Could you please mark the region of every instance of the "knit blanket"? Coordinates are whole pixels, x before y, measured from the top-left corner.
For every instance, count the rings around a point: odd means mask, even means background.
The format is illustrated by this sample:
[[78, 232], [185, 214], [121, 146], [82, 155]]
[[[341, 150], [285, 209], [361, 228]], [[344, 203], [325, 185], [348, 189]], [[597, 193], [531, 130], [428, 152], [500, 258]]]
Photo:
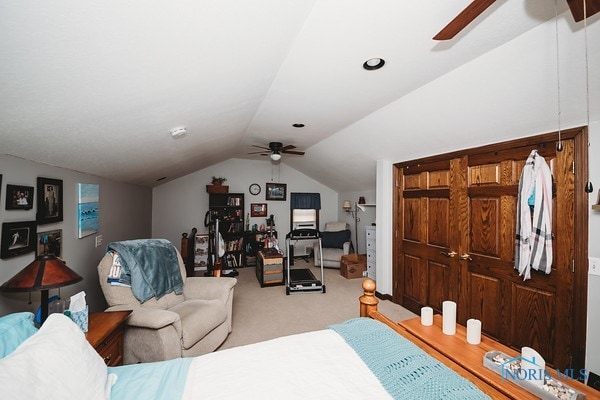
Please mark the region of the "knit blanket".
[[396, 399], [417, 399], [421, 400], [432, 399], [464, 400], [471, 399], [490, 399], [474, 385], [426, 353], [410, 341], [399, 335], [383, 323], [367, 318], [360, 318], [347, 321], [343, 323], [329, 326], [348, 343], [377, 377], [391, 396]]
[[159, 239], [141, 239], [116, 242], [112, 242], [107, 246], [108, 250], [117, 252], [120, 258], [121, 266], [119, 283], [129, 285], [135, 297], [142, 303], [154, 297], [158, 299], [167, 293], [174, 292], [178, 294], [183, 293], [183, 281], [175, 248], [169, 240]]

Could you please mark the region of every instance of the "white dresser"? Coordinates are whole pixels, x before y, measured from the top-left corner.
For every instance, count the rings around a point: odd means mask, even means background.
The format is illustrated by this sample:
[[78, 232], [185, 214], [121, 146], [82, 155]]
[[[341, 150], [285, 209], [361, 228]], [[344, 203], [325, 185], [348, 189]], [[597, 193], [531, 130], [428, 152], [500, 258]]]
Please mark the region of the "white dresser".
[[376, 280], [376, 226], [366, 226], [366, 244], [367, 266], [367, 277], [373, 280]]

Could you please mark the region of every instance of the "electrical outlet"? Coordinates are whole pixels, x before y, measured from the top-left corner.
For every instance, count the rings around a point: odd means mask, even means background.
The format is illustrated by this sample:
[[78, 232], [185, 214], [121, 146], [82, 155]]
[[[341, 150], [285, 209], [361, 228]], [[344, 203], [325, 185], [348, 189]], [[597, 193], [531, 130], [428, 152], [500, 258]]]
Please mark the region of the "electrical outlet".
[[102, 243], [102, 235], [99, 235], [95, 237], [95, 247], [99, 247]]
[[589, 257], [589, 268], [588, 270], [589, 274], [594, 275], [599, 275], [600, 277], [600, 258]]

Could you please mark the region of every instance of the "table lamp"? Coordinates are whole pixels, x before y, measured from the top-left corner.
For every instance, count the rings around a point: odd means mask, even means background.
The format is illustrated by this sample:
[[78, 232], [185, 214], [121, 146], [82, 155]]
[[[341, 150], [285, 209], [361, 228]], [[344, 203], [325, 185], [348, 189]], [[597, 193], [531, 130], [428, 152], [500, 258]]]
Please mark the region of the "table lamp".
[[40, 324], [43, 324], [48, 315], [48, 293], [49, 289], [67, 286], [82, 281], [82, 277], [72, 270], [59, 258], [51, 254], [39, 255], [33, 262], [32, 262], [0, 287], [0, 291], [9, 292], [29, 292], [41, 290], [41, 319]]

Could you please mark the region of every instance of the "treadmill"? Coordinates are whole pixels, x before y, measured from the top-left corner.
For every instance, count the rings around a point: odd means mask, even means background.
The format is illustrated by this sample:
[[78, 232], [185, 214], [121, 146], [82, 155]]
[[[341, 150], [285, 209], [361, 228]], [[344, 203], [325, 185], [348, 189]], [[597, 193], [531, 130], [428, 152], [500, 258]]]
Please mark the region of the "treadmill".
[[[324, 283], [323, 260], [320, 232], [316, 229], [298, 229], [290, 231], [286, 236], [287, 257], [286, 274], [286, 295], [293, 293], [302, 293], [317, 292], [326, 293], [326, 288]], [[316, 278], [311, 270], [307, 268], [291, 268], [293, 261], [291, 258], [290, 242], [299, 240], [318, 240], [321, 259], [320, 266], [320, 279]]]

